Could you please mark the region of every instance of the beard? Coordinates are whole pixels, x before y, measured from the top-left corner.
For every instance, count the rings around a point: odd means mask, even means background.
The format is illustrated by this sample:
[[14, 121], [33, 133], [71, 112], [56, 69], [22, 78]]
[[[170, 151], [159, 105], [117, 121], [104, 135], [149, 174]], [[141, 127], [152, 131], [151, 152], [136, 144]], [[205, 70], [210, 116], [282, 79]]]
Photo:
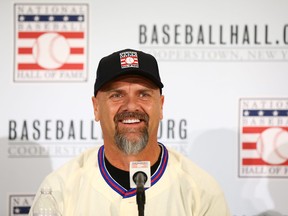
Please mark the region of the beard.
[[[134, 155], [140, 153], [147, 145], [149, 137], [148, 130], [148, 126], [149, 118], [147, 114], [146, 113], [134, 112], [125, 112], [117, 114], [114, 118], [115, 125], [115, 131], [114, 140], [116, 144], [117, 147], [123, 152], [128, 155]], [[145, 122], [145, 126], [143, 128], [139, 129], [120, 129], [118, 126], [118, 122], [128, 117], [133, 117]], [[132, 138], [127, 136], [126, 133], [133, 133], [136, 135]], [[138, 134], [137, 138], [136, 134]]]

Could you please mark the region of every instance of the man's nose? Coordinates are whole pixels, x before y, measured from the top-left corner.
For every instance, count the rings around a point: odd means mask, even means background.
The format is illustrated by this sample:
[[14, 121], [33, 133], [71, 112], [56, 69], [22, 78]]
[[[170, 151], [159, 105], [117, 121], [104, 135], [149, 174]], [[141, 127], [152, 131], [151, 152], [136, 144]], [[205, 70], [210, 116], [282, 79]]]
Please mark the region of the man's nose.
[[124, 106], [123, 105], [124, 110], [129, 111], [139, 111], [139, 105], [138, 98], [135, 96], [127, 95], [127, 98], [125, 99]]

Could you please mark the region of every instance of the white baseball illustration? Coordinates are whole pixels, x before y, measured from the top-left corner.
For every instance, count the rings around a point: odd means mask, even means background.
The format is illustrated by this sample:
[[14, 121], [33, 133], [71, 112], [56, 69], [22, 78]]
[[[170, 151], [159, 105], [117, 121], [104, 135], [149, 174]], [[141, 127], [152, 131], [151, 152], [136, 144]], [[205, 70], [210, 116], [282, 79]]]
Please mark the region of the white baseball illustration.
[[288, 132], [283, 130], [278, 134], [275, 144], [276, 152], [278, 153], [280, 157], [287, 159], [288, 159]]
[[288, 132], [284, 130], [281, 128], [269, 128], [264, 131], [260, 134], [259, 138], [257, 141], [257, 149], [262, 159], [266, 162], [270, 164], [280, 164], [284, 162], [288, 159]]
[[65, 37], [57, 33], [47, 33], [40, 35], [33, 47], [33, 55], [37, 63], [42, 67], [46, 69], [56, 69], [62, 66], [67, 60], [69, 56], [70, 52], [70, 48], [68, 43]]
[[125, 61], [126, 61], [127, 64], [132, 64], [134, 61], [135, 60], [131, 57], [127, 57]]

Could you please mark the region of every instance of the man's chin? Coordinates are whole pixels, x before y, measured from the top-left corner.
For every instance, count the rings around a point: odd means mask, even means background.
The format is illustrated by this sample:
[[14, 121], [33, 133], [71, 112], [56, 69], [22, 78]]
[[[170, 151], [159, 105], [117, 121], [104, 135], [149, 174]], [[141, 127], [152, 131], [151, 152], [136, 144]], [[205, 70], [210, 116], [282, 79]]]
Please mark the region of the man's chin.
[[132, 140], [130, 141], [134, 140], [137, 141], [138, 139], [138, 141], [142, 139], [144, 135], [142, 131], [126, 131], [124, 132], [118, 133], [122, 135], [121, 136], [128, 140]]
[[138, 143], [142, 141], [141, 137], [137, 136], [123, 136], [126, 138], [124, 139], [128, 141], [128, 142], [136, 145]]

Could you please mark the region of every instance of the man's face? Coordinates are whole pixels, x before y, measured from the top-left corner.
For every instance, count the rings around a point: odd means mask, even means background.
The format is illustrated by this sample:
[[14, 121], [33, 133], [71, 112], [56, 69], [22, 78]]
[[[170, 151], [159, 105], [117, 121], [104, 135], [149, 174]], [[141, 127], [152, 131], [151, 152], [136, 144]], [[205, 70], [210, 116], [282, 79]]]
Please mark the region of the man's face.
[[93, 99], [94, 112], [96, 121], [100, 121], [103, 133], [105, 143], [110, 144], [116, 144], [116, 146], [126, 154], [136, 154], [142, 151], [149, 142], [157, 142], [157, 133], [159, 122], [163, 116], [163, 112], [162, 112], [164, 97], [160, 93], [159, 89], [149, 80], [139, 76], [126, 76], [118, 79], [107, 84], [103, 87], [101, 89]]

